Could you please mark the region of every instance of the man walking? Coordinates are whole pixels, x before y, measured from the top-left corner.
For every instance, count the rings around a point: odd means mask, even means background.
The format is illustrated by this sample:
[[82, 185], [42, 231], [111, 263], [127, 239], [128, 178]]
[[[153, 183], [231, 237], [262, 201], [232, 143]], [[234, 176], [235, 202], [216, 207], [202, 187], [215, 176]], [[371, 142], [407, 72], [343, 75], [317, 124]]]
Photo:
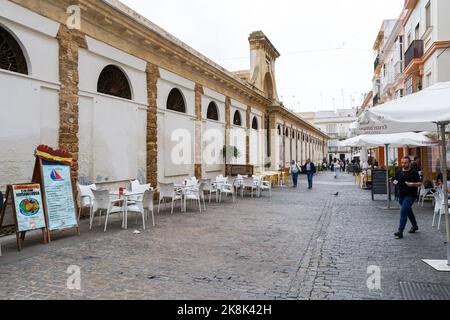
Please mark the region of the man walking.
[[397, 171], [395, 177], [394, 184], [398, 186], [399, 196], [399, 202], [401, 207], [400, 212], [400, 224], [398, 232], [394, 234], [397, 239], [402, 239], [404, 230], [406, 227], [408, 217], [412, 225], [412, 227], [409, 233], [414, 233], [419, 230], [417, 222], [413, 212], [412, 207], [417, 198], [417, 194], [418, 188], [422, 185], [418, 172], [411, 168], [411, 159], [408, 157], [403, 157], [401, 162], [402, 169]]
[[308, 159], [305, 165], [303, 170], [305, 171], [308, 179], [308, 188], [310, 191], [313, 187], [313, 177], [316, 172], [316, 168], [314, 164], [312, 163], [310, 159]]

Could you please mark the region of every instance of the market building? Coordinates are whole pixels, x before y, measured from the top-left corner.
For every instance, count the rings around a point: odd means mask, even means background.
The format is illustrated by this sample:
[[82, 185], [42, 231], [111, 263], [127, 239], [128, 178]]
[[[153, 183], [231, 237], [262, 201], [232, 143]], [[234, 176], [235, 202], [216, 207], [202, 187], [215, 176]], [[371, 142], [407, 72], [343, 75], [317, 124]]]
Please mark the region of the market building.
[[223, 68], [116, 0], [38, 0], [0, 0], [0, 92], [2, 96], [0, 126], [0, 188], [4, 189], [6, 184], [30, 181], [34, 162], [33, 151], [39, 143], [66, 149], [74, 155], [73, 173], [80, 183], [107, 183], [122, 182], [134, 178], [151, 183], [179, 181], [188, 176], [213, 177], [223, 172], [224, 162], [220, 151], [224, 145], [235, 145], [240, 152], [233, 164], [254, 166], [256, 170], [274, 170], [292, 160], [304, 161], [307, 157], [319, 161], [326, 153], [328, 136], [287, 109], [278, 98], [274, 65], [280, 54], [263, 32], [253, 32], [249, 37], [251, 69], [234, 73]]

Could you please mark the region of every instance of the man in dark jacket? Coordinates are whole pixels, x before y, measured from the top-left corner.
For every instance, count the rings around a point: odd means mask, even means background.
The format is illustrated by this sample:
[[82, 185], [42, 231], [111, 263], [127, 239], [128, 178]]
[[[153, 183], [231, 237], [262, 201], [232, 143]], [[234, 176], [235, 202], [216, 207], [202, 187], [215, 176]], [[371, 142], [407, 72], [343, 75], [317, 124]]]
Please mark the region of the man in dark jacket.
[[403, 157], [401, 161], [402, 169], [397, 171], [395, 176], [394, 183], [398, 188], [399, 196], [399, 202], [401, 206], [400, 215], [400, 224], [399, 229], [395, 236], [398, 239], [402, 239], [404, 230], [406, 226], [408, 217], [412, 225], [412, 229], [408, 233], [414, 233], [419, 230], [417, 222], [413, 212], [412, 207], [417, 198], [418, 188], [422, 185], [419, 173], [411, 168], [411, 159], [408, 157]]
[[305, 172], [307, 176], [308, 180], [308, 189], [312, 189], [313, 187], [313, 177], [316, 172], [316, 168], [314, 164], [314, 162], [313, 164], [309, 158], [303, 167], [303, 172]]

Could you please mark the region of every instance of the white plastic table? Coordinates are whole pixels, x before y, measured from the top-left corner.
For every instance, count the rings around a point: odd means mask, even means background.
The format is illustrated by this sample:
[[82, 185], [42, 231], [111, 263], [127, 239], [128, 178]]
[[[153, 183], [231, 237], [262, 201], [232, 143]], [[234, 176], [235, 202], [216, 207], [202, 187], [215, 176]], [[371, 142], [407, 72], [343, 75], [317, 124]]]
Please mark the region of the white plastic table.
[[123, 219], [122, 228], [127, 229], [128, 227], [128, 202], [132, 202], [133, 200], [130, 201], [130, 198], [134, 197], [143, 196], [143, 193], [134, 193], [126, 191], [126, 192], [122, 194], [121, 195], [119, 191], [115, 192], [111, 192], [110, 195], [114, 196], [118, 196], [119, 198], [124, 200], [124, 208]]
[[175, 189], [178, 189], [182, 191], [182, 212], [187, 212], [186, 194], [188, 190], [196, 189], [198, 185], [179, 183], [181, 184], [174, 184]]

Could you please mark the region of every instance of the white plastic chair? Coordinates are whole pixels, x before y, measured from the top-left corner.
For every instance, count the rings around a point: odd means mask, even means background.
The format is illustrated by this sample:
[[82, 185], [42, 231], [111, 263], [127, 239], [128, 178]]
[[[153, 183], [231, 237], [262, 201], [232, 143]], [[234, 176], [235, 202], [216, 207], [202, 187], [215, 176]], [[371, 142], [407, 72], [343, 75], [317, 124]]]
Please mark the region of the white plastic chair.
[[440, 190], [434, 194], [435, 199], [434, 212], [433, 218], [432, 227], [435, 227], [435, 224], [437, 216], [439, 215], [440, 218], [443, 202], [443, 198], [442, 191]]
[[160, 210], [161, 202], [165, 202], [166, 199], [170, 199], [172, 201], [171, 210], [171, 214], [173, 214], [174, 208], [174, 203], [179, 200], [181, 203], [181, 212], [183, 209], [183, 205], [182, 203], [183, 199], [183, 195], [181, 191], [175, 190], [175, 188], [174, 183], [165, 184], [163, 183], [159, 183], [159, 187], [158, 189], [160, 196], [159, 195], [158, 213], [160, 213]]
[[[442, 189], [440, 187], [438, 191], [439, 192], [434, 193], [435, 199], [435, 205], [434, 210], [433, 221], [432, 226], [435, 227], [435, 224], [437, 216], [439, 215], [438, 223], [437, 227], [439, 231], [440, 229], [441, 224], [442, 220], [442, 216], [445, 214], [444, 205], [444, 201], [446, 201], [444, 198]], [[450, 211], [449, 213], [446, 214], [450, 214]]]
[[92, 191], [93, 188], [93, 190], [97, 190], [97, 188], [95, 184], [89, 186], [85, 186], [78, 184], [77, 183], [78, 196], [77, 194], [78, 214], [78, 221], [80, 221], [81, 213], [82, 213], [82, 209], [89, 208], [90, 212], [93, 205], [93, 201], [94, 195]]
[[155, 226], [154, 209], [154, 192], [150, 190], [146, 190], [143, 195], [142, 200], [136, 201], [136, 204], [128, 206], [127, 208], [128, 212], [142, 213], [142, 221], [144, 231], [146, 229], [145, 220], [148, 220], [149, 212], [151, 212], [153, 226]]
[[199, 203], [198, 204], [200, 213], [202, 212], [202, 206], [201, 202], [203, 201], [204, 210], [206, 211], [206, 207], [204, 191], [205, 184], [203, 181], [198, 187], [194, 187], [192, 188], [187, 190], [185, 196], [186, 200], [188, 200]]
[[250, 177], [244, 177], [243, 180], [243, 182], [241, 190], [241, 196], [243, 199], [245, 190], [250, 189], [251, 191], [251, 196], [253, 199], [254, 191], [258, 189], [257, 188], [255, 184], [255, 181], [253, 177], [249, 178]]
[[236, 187], [236, 180], [234, 179], [232, 179], [228, 182], [230, 183], [224, 183], [221, 187], [219, 195], [219, 202], [222, 202], [222, 194], [225, 194], [227, 198], [229, 194], [230, 196], [231, 194], [233, 203], [237, 202], [236, 201], [236, 194], [237, 196]]
[[263, 191], [269, 191], [269, 197], [273, 196], [272, 195], [272, 180], [270, 177], [269, 181], [266, 181], [262, 180], [260, 190], [261, 194], [261, 196]]
[[430, 196], [433, 197], [433, 189], [426, 189], [423, 184], [422, 184], [420, 188], [419, 195], [419, 205], [420, 203], [421, 207], [424, 207], [424, 202], [426, 198], [430, 199]]
[[211, 179], [202, 179], [201, 182], [205, 183], [204, 190], [205, 193], [209, 194], [209, 203], [211, 203], [212, 195], [213, 193], [217, 195], [217, 190], [213, 183]]
[[130, 200], [133, 201], [142, 201], [142, 196], [146, 191], [152, 190], [151, 185], [152, 184], [147, 184], [133, 183], [132, 181], [131, 188], [131, 193], [136, 194], [142, 194], [142, 195], [134, 196], [130, 197]]
[[262, 176], [253, 176], [254, 180], [254, 184], [256, 188], [258, 198], [259, 197], [261, 197], [262, 190], [263, 178]]
[[214, 186], [216, 190], [216, 202], [219, 202], [222, 190], [226, 184], [228, 180], [228, 178], [224, 177], [221, 175], [217, 177], [216, 178], [216, 182], [215, 180]]
[[[114, 213], [122, 213], [122, 219], [124, 219], [124, 209], [123, 204], [124, 200], [120, 199], [112, 200], [109, 191], [107, 190], [100, 191], [92, 189], [94, 196], [93, 206], [91, 210], [90, 219], [90, 228], [91, 230], [96, 211], [100, 212], [99, 213], [99, 225], [101, 225], [102, 212], [106, 210], [106, 217], [104, 231], [106, 233], [109, 216]], [[122, 204], [122, 206], [118, 206], [115, 204]]]

